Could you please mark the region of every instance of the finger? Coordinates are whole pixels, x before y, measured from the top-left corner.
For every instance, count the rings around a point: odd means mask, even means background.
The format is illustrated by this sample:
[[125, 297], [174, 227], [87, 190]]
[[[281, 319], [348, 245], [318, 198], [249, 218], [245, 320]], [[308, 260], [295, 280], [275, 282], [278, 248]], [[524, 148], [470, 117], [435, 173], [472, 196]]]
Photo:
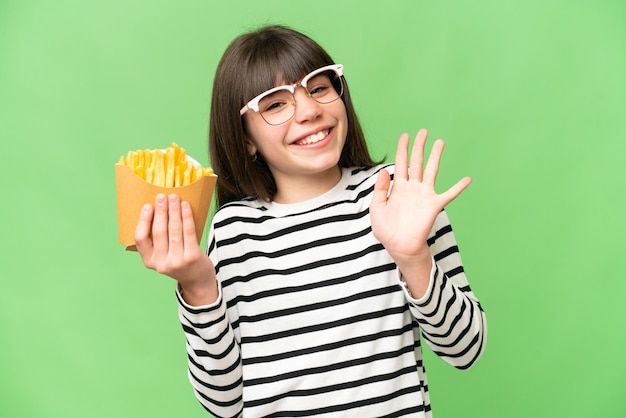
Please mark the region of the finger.
[[159, 194], [156, 198], [153, 224], [152, 229], [153, 242], [155, 255], [157, 258], [162, 259], [167, 255], [168, 249], [168, 210], [167, 199], [164, 194]]
[[385, 206], [387, 202], [387, 197], [389, 192], [390, 182], [390, 176], [389, 172], [385, 169], [381, 169], [379, 172], [378, 177], [374, 186], [374, 190], [372, 195], [372, 199], [370, 205], [370, 211], [374, 211]]
[[153, 249], [151, 237], [152, 224], [154, 211], [152, 205], [146, 203], [143, 207], [140, 213], [139, 219], [134, 234], [134, 238], [137, 249], [145, 263], [149, 260]]
[[183, 231], [183, 238], [184, 246], [185, 250], [199, 245], [199, 239], [196, 234], [195, 223], [192, 210], [190, 204], [184, 200], [181, 204], [182, 221]]
[[417, 134], [415, 139], [411, 153], [410, 163], [408, 173], [410, 179], [414, 179], [418, 181], [422, 181], [423, 177], [422, 173], [424, 160], [424, 152], [425, 144], [427, 139], [428, 133], [426, 129], [420, 129]]
[[439, 195], [442, 200], [442, 206], [444, 207], [454, 200], [471, 184], [472, 180], [470, 177], [464, 177], [454, 185], [445, 192]]
[[408, 179], [408, 151], [409, 135], [405, 133], [400, 136], [398, 141], [395, 159], [394, 180], [400, 179], [404, 180]]
[[423, 181], [428, 184], [432, 184], [434, 186], [438, 172], [441, 158], [445, 144], [443, 140], [439, 139], [440, 140], [435, 141], [431, 150], [426, 166], [424, 170]]
[[176, 259], [176, 257], [182, 256], [183, 250], [183, 226], [181, 212], [180, 200], [177, 194], [170, 194], [168, 197], [168, 251], [169, 255]]

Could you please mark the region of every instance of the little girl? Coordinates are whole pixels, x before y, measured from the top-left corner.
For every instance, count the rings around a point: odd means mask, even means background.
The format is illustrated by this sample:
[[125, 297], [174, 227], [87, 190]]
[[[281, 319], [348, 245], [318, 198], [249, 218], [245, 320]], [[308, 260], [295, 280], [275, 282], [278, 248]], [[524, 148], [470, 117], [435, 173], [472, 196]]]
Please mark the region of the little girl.
[[134, 235], [145, 266], [176, 279], [179, 314], [187, 342], [189, 378], [198, 399], [207, 411], [217, 417], [304, 416], [400, 416], [431, 417], [431, 410], [421, 345], [423, 341], [442, 359], [461, 370], [473, 366], [485, 348], [486, 322], [482, 308], [468, 285], [457, 245], [444, 208], [471, 183], [466, 177], [441, 195], [433, 191], [444, 142], [436, 141], [424, 166], [425, 129], [418, 132], [409, 157], [409, 136], [400, 136], [394, 165], [380, 165], [370, 158], [342, 68], [311, 38], [283, 26], [268, 26], [236, 38], [221, 58], [214, 81], [209, 140], [211, 163], [218, 177], [216, 193], [218, 209], [211, 223], [206, 254], [198, 245], [190, 206], [176, 195], [158, 196], [154, 205], [144, 206]]

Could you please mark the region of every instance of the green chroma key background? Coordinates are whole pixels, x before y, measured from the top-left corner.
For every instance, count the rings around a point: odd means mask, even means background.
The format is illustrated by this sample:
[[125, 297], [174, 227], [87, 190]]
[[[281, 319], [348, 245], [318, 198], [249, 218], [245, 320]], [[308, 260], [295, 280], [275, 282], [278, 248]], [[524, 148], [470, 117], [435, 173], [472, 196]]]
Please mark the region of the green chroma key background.
[[443, 190], [465, 174], [475, 181], [449, 209], [471, 284], [488, 314], [489, 338], [485, 356], [468, 372], [454, 370], [426, 350], [434, 417], [626, 417], [622, 393], [626, 386], [624, 236], [626, 121], [626, 4], [623, 0], [554, 1], [319, 1], [294, 5], [293, 1], [239, 1], [1, 0], [0, 5], [0, 115], [2, 204], [1, 231], [2, 274], [0, 301], [0, 415], [4, 417], [205, 417], [187, 382], [185, 344], [177, 318], [173, 281], [144, 268], [136, 253], [126, 253], [117, 242], [114, 163], [129, 150], [167, 146], [175, 140], [204, 165], [209, 165], [206, 140], [212, 79], [217, 62], [229, 42], [240, 32], [265, 23], [284, 23], [306, 32], [324, 46], [342, 64], [374, 155], [393, 157], [397, 136], [427, 126], [432, 137], [448, 141], [437, 185]]

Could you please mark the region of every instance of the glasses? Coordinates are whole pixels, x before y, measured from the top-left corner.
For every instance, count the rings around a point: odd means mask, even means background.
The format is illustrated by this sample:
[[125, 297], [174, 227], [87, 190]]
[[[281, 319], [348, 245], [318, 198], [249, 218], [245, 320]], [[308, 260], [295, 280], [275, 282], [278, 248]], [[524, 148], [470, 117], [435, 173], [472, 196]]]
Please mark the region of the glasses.
[[335, 101], [341, 97], [343, 93], [343, 65], [339, 64], [335, 64], [322, 67], [306, 75], [301, 82], [290, 85], [279, 86], [262, 93], [251, 100], [240, 110], [240, 115], [244, 115], [249, 110], [255, 111], [261, 115], [265, 122], [271, 125], [279, 125], [287, 122], [294, 116], [296, 104], [294, 94], [297, 87], [302, 86], [306, 92], [307, 96], [313, 99], [320, 104], [327, 104]]

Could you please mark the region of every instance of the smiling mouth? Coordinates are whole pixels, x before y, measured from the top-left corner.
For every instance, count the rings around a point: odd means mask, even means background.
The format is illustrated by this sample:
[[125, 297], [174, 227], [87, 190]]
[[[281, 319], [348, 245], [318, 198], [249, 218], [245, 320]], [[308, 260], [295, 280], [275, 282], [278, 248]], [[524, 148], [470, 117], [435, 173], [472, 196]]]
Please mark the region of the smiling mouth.
[[299, 141], [295, 142], [295, 145], [308, 145], [316, 143], [324, 139], [328, 136], [330, 130], [329, 129], [325, 129], [320, 131], [315, 134], [310, 135], [303, 139]]

